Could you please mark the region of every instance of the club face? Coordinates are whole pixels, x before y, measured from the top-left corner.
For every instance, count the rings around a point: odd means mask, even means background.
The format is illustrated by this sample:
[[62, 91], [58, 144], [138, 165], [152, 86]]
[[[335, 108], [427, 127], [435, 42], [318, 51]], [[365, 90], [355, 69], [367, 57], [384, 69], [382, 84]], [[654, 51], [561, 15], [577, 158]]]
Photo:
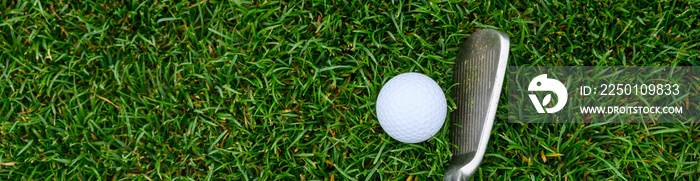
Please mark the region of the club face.
[[468, 180], [476, 171], [485, 153], [493, 123], [506, 69], [510, 43], [508, 35], [498, 30], [482, 29], [470, 35], [460, 48], [456, 60], [454, 80], [457, 84], [453, 89], [452, 95], [457, 108], [452, 114], [452, 135], [451, 140], [458, 148], [452, 150], [453, 158], [443, 180]]

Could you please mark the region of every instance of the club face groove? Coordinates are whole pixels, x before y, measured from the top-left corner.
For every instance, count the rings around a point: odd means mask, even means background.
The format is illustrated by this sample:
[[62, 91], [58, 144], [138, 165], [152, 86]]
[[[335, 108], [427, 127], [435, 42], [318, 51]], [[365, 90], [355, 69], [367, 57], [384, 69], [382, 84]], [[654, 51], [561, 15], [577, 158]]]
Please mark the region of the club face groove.
[[474, 33], [461, 45], [456, 59], [454, 81], [457, 85], [452, 90], [452, 95], [457, 108], [451, 115], [452, 125], [452, 130], [451, 142], [458, 147], [452, 150], [453, 158], [443, 180], [468, 180], [478, 167], [484, 155], [493, 123], [507, 64], [510, 43], [508, 35], [498, 30], [484, 29]]

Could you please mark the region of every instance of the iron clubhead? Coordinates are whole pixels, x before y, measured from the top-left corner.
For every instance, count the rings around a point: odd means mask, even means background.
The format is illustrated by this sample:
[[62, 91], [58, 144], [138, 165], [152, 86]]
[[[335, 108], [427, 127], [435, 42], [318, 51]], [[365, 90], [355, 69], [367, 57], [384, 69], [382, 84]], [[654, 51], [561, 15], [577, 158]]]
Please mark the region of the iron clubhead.
[[453, 99], [457, 107], [451, 116], [452, 124], [452, 132], [451, 141], [458, 147], [452, 150], [453, 157], [443, 180], [469, 180], [477, 170], [483, 158], [487, 147], [495, 116], [507, 65], [510, 43], [509, 36], [505, 33], [497, 30], [487, 29], [482, 29], [469, 36], [460, 48], [456, 60], [454, 80], [457, 84], [452, 91]]

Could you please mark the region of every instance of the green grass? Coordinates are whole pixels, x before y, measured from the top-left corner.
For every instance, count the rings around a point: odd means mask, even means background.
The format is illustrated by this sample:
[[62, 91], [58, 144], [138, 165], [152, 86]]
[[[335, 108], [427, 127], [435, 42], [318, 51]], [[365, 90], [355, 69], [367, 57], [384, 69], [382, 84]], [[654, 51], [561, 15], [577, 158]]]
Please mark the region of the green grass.
[[[433, 180], [441, 178], [451, 157], [447, 123], [435, 137], [419, 144], [404, 144], [390, 138], [379, 126], [374, 111], [375, 99], [381, 87], [389, 78], [404, 72], [419, 72], [434, 78], [450, 97], [454, 58], [464, 37], [479, 29], [494, 28], [507, 32], [511, 38], [510, 65], [589, 66], [615, 66], [700, 65], [699, 2], [649, 0], [634, 2], [587, 1], [583, 2], [563, 1], [458, 2], [392, 1], [372, 3], [351, 0], [287, 2], [205, 1], [188, 2], [160, 1], [90, 1], [82, 2], [0, 1], [0, 161], [0, 180], [110, 180], [114, 179], [147, 180]], [[475, 180], [694, 180], [700, 179], [700, 128], [696, 123], [680, 124], [507, 124], [507, 95], [503, 93], [489, 148]]]

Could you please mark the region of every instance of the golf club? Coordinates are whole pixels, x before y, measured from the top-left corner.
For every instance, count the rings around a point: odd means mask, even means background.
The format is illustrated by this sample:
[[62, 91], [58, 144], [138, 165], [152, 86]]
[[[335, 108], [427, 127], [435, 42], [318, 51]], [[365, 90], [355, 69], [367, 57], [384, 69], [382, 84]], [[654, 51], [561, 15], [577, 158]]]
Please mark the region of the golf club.
[[444, 178], [445, 181], [452, 180], [469, 180], [476, 171], [484, 156], [492, 128], [506, 69], [510, 43], [508, 35], [498, 30], [484, 29], [470, 35], [460, 48], [456, 60], [454, 80], [457, 84], [453, 89], [452, 95], [457, 107], [452, 114], [452, 133], [451, 142], [455, 144], [457, 148], [452, 150], [453, 156]]

